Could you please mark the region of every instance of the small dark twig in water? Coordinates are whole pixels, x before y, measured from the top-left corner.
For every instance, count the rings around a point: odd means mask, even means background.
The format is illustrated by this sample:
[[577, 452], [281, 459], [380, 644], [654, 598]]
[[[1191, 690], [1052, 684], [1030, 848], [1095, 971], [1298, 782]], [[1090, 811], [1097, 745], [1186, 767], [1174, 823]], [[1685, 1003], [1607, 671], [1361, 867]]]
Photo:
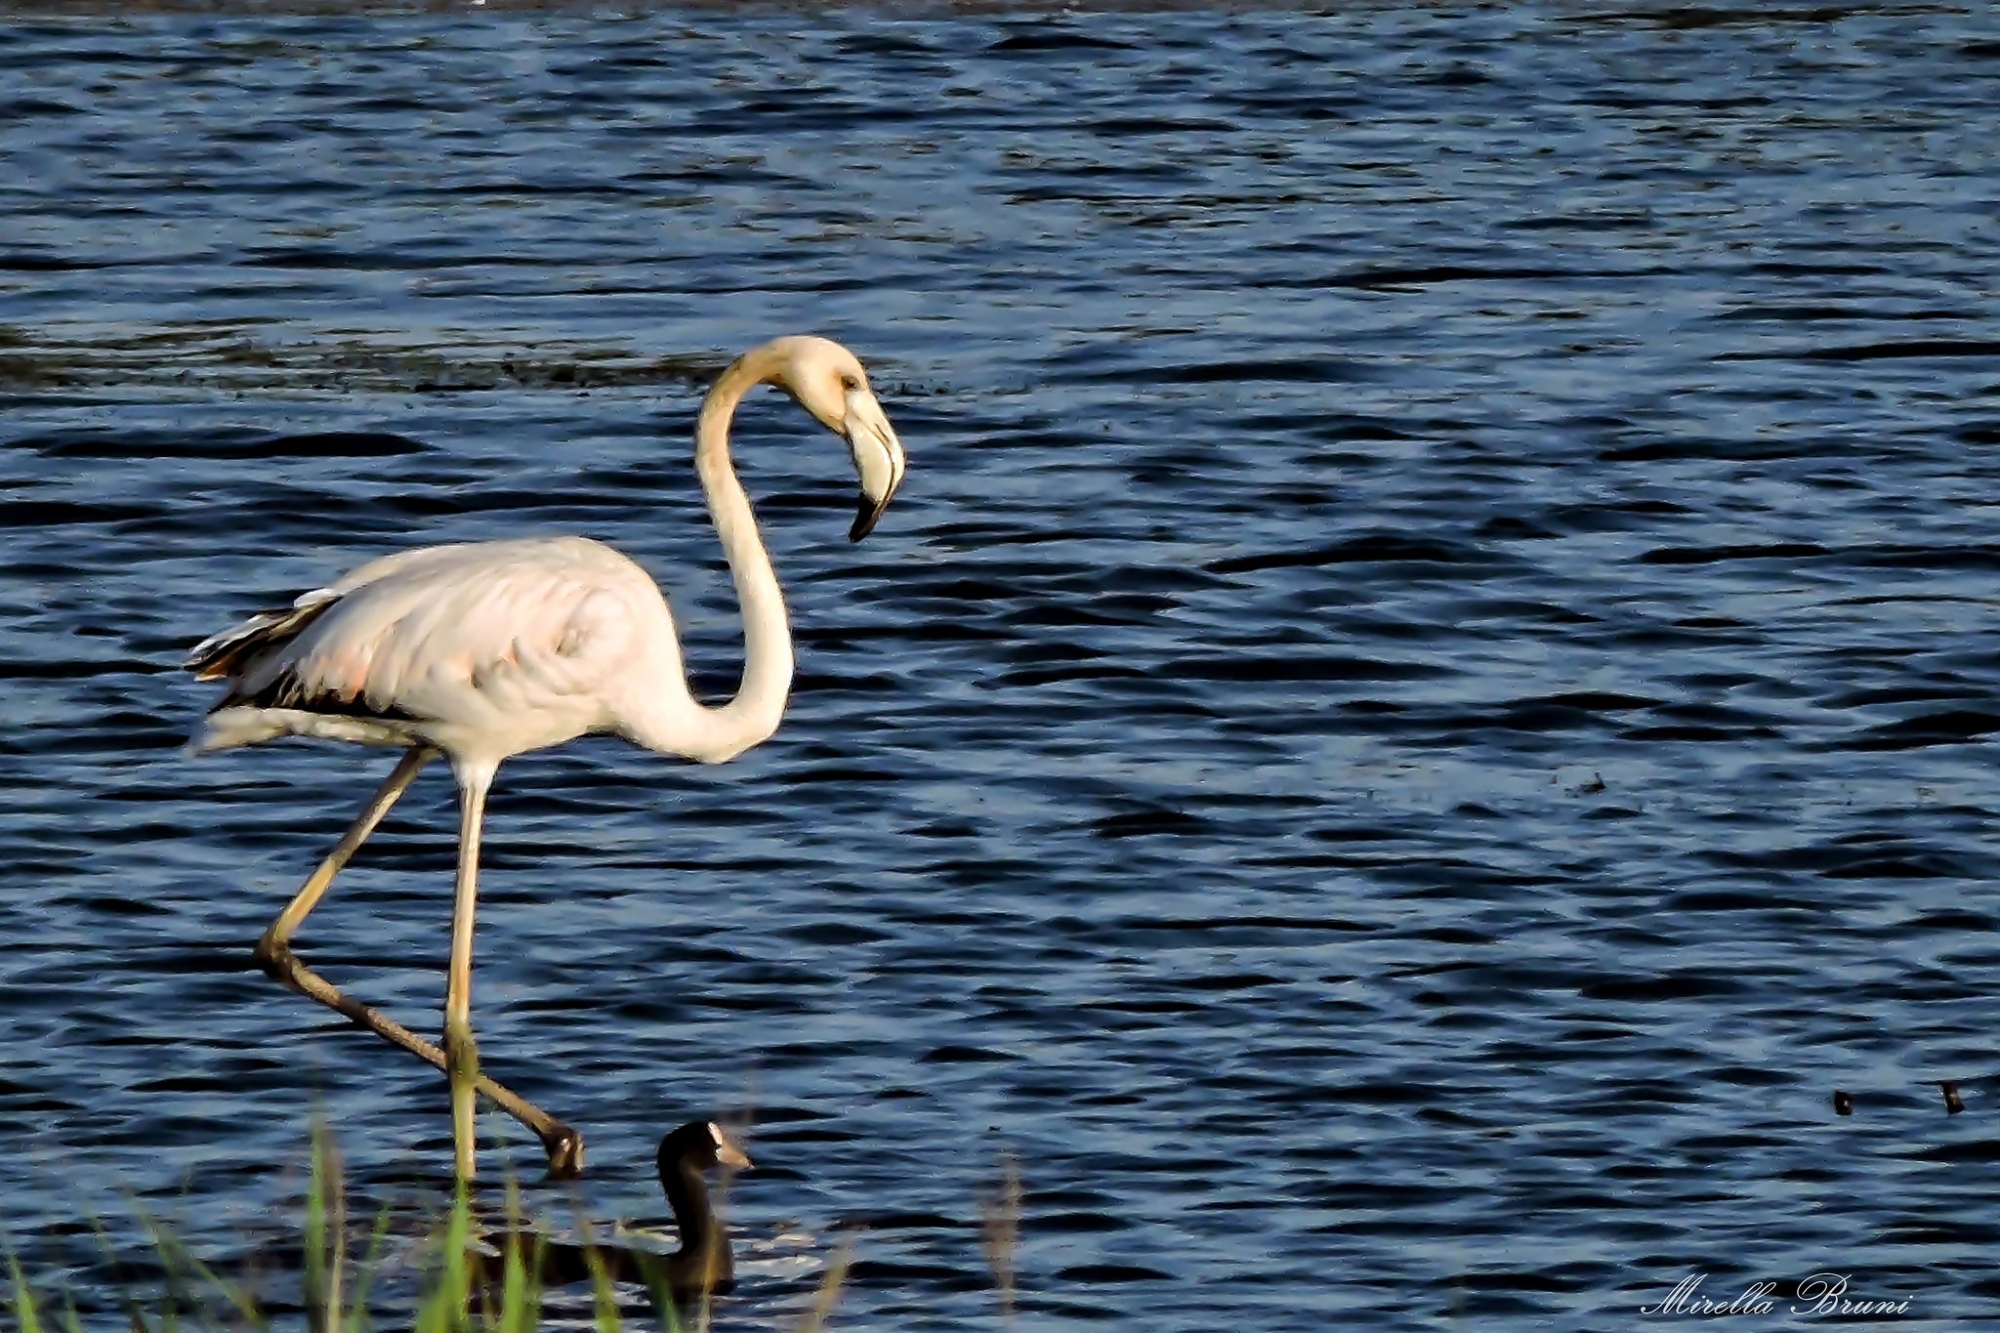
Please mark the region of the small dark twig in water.
[[1843, 1116], [1851, 1115], [1853, 1107], [1851, 1095], [1844, 1090], [1836, 1089], [1833, 1094], [1833, 1104], [1836, 1115]]
[[1964, 1111], [1964, 1105], [1955, 1083], [1947, 1081], [1939, 1084], [1948, 1114], [1954, 1116]]

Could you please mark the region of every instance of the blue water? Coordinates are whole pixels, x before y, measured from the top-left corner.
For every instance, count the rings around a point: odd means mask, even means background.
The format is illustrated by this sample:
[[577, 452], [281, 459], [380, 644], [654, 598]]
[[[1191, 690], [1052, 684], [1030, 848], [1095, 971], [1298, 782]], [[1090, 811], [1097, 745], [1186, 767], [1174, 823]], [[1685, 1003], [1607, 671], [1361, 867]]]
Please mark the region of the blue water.
[[[491, 1070], [586, 1133], [590, 1215], [659, 1220], [651, 1144], [694, 1114], [743, 1120], [760, 1168], [731, 1187], [742, 1281], [717, 1329], [792, 1329], [840, 1245], [858, 1247], [834, 1327], [899, 1331], [1003, 1326], [978, 1227], [1009, 1151], [1020, 1158], [1019, 1326], [1039, 1330], [1630, 1329], [1692, 1273], [1717, 1300], [1775, 1280], [1780, 1327], [1810, 1274], [1846, 1274], [1851, 1298], [1909, 1302], [1902, 1326], [1955, 1329], [2000, 1310], [1991, 1199], [2000, 1186], [1995, 581], [2000, 564], [2000, 19], [1982, 5], [1888, 3], [1796, 9], [1543, 4], [1145, 14], [786, 8], [11, 16], [0, 43], [0, 1228], [37, 1277], [119, 1327], [111, 1254], [146, 1281], [140, 1208], [164, 1213], [203, 1259], [284, 1290], [314, 1113], [335, 1130], [359, 1211], [433, 1205], [451, 1160], [441, 1080], [258, 973], [249, 948], [389, 765], [381, 753], [296, 743], [194, 761], [180, 750], [211, 694], [176, 669], [193, 641], [376, 554], [422, 543], [579, 531], [631, 551], [671, 589], [699, 689], [732, 689], [740, 650], [730, 590], [687, 458], [701, 387], [735, 352], [782, 331], [835, 335], [862, 355], [911, 455], [909, 482], [873, 538], [850, 548], [851, 477], [838, 442], [773, 393], [746, 406], [735, 440], [793, 608], [802, 669], [784, 729], [739, 762], [704, 770], [599, 740], [509, 763], [490, 807], [473, 1014]], [[439, 769], [400, 806], [300, 937], [305, 959], [425, 1032], [438, 1025], [456, 819]], [[513, 1161], [537, 1206], [567, 1208], [525, 1133], [490, 1117], [489, 1177]]]

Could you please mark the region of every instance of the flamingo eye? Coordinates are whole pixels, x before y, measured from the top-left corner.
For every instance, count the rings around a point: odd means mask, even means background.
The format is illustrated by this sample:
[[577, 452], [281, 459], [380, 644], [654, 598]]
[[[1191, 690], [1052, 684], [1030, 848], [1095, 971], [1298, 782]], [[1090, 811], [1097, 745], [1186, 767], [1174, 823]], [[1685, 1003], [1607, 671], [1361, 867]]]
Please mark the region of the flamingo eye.
[[850, 391], [858, 389], [863, 386], [860, 377], [851, 373], [841, 375], [841, 383], [843, 388]]

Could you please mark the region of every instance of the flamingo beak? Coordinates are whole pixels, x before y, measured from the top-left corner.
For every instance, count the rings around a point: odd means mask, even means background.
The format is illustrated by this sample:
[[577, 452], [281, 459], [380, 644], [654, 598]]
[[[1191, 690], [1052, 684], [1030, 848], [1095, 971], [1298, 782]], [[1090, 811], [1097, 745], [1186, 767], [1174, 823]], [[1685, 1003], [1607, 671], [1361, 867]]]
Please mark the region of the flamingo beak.
[[860, 494], [856, 516], [849, 533], [850, 541], [858, 542], [874, 528], [902, 481], [905, 470], [905, 455], [897, 436], [878, 401], [865, 386], [848, 390], [843, 431], [849, 443], [860, 482]]

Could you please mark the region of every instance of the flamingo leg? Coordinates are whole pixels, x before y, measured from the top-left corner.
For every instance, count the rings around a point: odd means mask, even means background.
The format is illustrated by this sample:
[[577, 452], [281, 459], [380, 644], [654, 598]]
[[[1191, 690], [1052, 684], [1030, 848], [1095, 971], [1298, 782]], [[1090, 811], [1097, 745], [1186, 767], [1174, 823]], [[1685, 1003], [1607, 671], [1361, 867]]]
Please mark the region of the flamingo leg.
[[[256, 945], [255, 959], [265, 973], [297, 993], [317, 1001], [443, 1071], [450, 1072], [445, 1052], [370, 1006], [348, 996], [302, 963], [290, 947], [290, 940], [339, 872], [437, 751], [415, 746], [407, 752], [351, 826]], [[547, 1153], [551, 1175], [572, 1176], [582, 1172], [582, 1138], [574, 1129], [550, 1116], [503, 1085], [481, 1075], [471, 1086], [536, 1133]]]
[[477, 873], [484, 805], [491, 774], [473, 772], [460, 774], [461, 823], [451, 946], [444, 1013], [443, 1045], [452, 1091], [454, 1139], [458, 1177], [469, 1180], [475, 1175], [475, 1086], [479, 1076], [477, 1051], [470, 1022], [471, 961], [475, 918]]

